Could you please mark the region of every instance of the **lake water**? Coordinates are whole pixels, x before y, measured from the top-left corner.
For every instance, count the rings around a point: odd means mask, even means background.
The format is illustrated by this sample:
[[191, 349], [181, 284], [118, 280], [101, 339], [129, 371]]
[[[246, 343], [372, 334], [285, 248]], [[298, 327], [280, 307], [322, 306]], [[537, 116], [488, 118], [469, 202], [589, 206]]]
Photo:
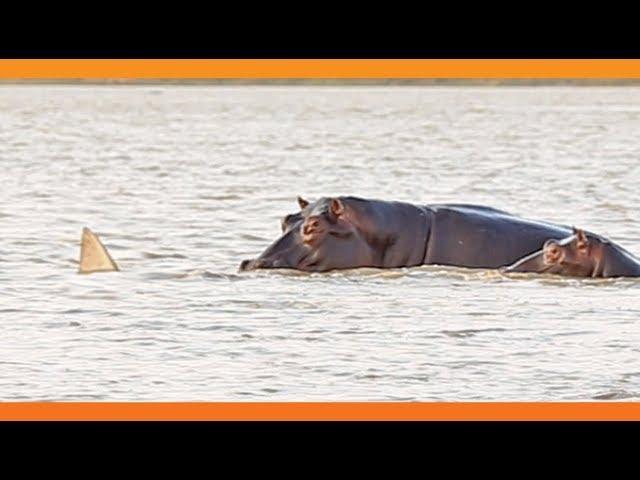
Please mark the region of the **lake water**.
[[[395, 270], [366, 269], [324, 274], [263, 272], [237, 273], [238, 262], [257, 255], [280, 234], [279, 218], [297, 210], [296, 195], [313, 200], [320, 196], [345, 195], [420, 203], [461, 202], [485, 204], [531, 218], [579, 226], [606, 236], [640, 255], [640, 88], [629, 87], [495, 87], [11, 86], [0, 86], [0, 400], [451, 400], [627, 400], [640, 398], [640, 280], [565, 280], [544, 275], [507, 279], [495, 272], [430, 266]], [[117, 273], [77, 274], [81, 230], [85, 225], [97, 232], [123, 271]]]

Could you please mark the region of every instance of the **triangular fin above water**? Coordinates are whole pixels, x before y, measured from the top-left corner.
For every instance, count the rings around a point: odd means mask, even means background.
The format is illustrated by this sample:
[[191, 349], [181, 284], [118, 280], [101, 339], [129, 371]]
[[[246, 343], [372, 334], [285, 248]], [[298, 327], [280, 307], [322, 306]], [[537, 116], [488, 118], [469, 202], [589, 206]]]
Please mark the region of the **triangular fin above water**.
[[109, 253], [96, 234], [94, 234], [89, 228], [84, 227], [82, 233], [79, 273], [85, 273], [119, 271], [119, 268]]

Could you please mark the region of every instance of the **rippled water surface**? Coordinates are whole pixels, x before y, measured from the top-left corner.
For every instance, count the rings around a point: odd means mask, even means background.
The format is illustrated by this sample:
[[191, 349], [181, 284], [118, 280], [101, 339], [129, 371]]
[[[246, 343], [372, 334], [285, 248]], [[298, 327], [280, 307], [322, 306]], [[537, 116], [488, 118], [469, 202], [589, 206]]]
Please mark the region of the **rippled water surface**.
[[[237, 274], [239, 261], [258, 255], [279, 233], [279, 218], [297, 210], [295, 196], [349, 195], [420, 203], [465, 202], [485, 204], [535, 219], [572, 224], [603, 234], [640, 255], [640, 89], [591, 87], [387, 87], [1, 86], [0, 91], [0, 399], [39, 400], [545, 400], [636, 399], [640, 397], [640, 282], [632, 280], [583, 280], [534, 277], [504, 278], [495, 272], [431, 266], [387, 271], [367, 269], [325, 274], [262, 272]], [[82, 226], [97, 232], [123, 270], [118, 273], [76, 274]]]

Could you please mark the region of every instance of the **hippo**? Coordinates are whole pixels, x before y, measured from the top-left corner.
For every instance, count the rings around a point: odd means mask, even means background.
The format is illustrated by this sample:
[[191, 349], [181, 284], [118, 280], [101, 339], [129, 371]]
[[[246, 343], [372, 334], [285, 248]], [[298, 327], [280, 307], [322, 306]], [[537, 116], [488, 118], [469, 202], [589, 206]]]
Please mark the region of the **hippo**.
[[510, 265], [519, 259], [539, 250], [547, 239], [568, 237], [571, 233], [571, 227], [525, 219], [491, 207], [467, 204], [444, 204], [416, 205], [404, 202], [367, 199], [349, 196], [323, 197], [312, 203], [298, 197], [299, 211], [281, 219], [281, 236], [256, 258], [242, 261], [240, 271], [280, 268], [317, 272], [364, 267], [385, 268], [410, 267], [431, 264], [476, 268], [493, 269]]
[[563, 239], [550, 239], [545, 242], [542, 249], [521, 259], [512, 265], [499, 269], [504, 273], [524, 272], [545, 273], [577, 277], [607, 278], [618, 277], [640, 277], [640, 260], [615, 243], [591, 233], [585, 233], [583, 229], [574, 228], [572, 235]]

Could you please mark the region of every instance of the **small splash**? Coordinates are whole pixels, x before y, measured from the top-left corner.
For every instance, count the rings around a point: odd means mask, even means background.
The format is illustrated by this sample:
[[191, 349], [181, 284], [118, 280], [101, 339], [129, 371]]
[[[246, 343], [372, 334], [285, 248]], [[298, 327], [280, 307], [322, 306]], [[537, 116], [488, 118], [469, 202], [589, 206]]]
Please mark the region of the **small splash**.
[[533, 281], [543, 285], [563, 287], [580, 286], [606, 286], [633, 285], [640, 282], [640, 278], [629, 278], [625, 277], [617, 278], [606, 278], [574, 277], [543, 273], [524, 273], [520, 272], [506, 273], [499, 272], [500, 277], [508, 281]]
[[424, 265], [413, 267], [387, 268], [363, 267], [348, 269], [331, 270], [326, 272], [308, 272], [287, 268], [255, 270], [250, 272], [243, 272], [244, 275], [254, 275], [269, 276], [273, 275], [296, 276], [314, 278], [334, 278], [357, 279], [361, 278], [386, 279], [396, 279], [425, 276], [432, 277], [442, 277], [451, 279], [491, 281], [503, 281], [505, 277], [498, 270], [480, 269], [434, 265]]
[[389, 279], [402, 278], [406, 277], [410, 272], [409, 268], [389, 269], [363, 268], [358, 269], [351, 269], [340, 272], [336, 272], [332, 275], [337, 276], [362, 277], [368, 277]]
[[443, 265], [422, 265], [410, 269], [411, 275], [425, 275], [431, 277], [441, 277], [453, 279], [458, 279], [466, 281], [470, 280], [493, 281], [497, 280], [502, 281], [504, 277], [498, 269], [471, 268]]
[[299, 270], [284, 268], [275, 268], [271, 269], [262, 269], [254, 270], [243, 272], [237, 276], [240, 278], [245, 277], [249, 278], [262, 277], [270, 277], [274, 276], [279, 277], [305, 277], [309, 278], [315, 275], [323, 275], [321, 274], [315, 274]]

